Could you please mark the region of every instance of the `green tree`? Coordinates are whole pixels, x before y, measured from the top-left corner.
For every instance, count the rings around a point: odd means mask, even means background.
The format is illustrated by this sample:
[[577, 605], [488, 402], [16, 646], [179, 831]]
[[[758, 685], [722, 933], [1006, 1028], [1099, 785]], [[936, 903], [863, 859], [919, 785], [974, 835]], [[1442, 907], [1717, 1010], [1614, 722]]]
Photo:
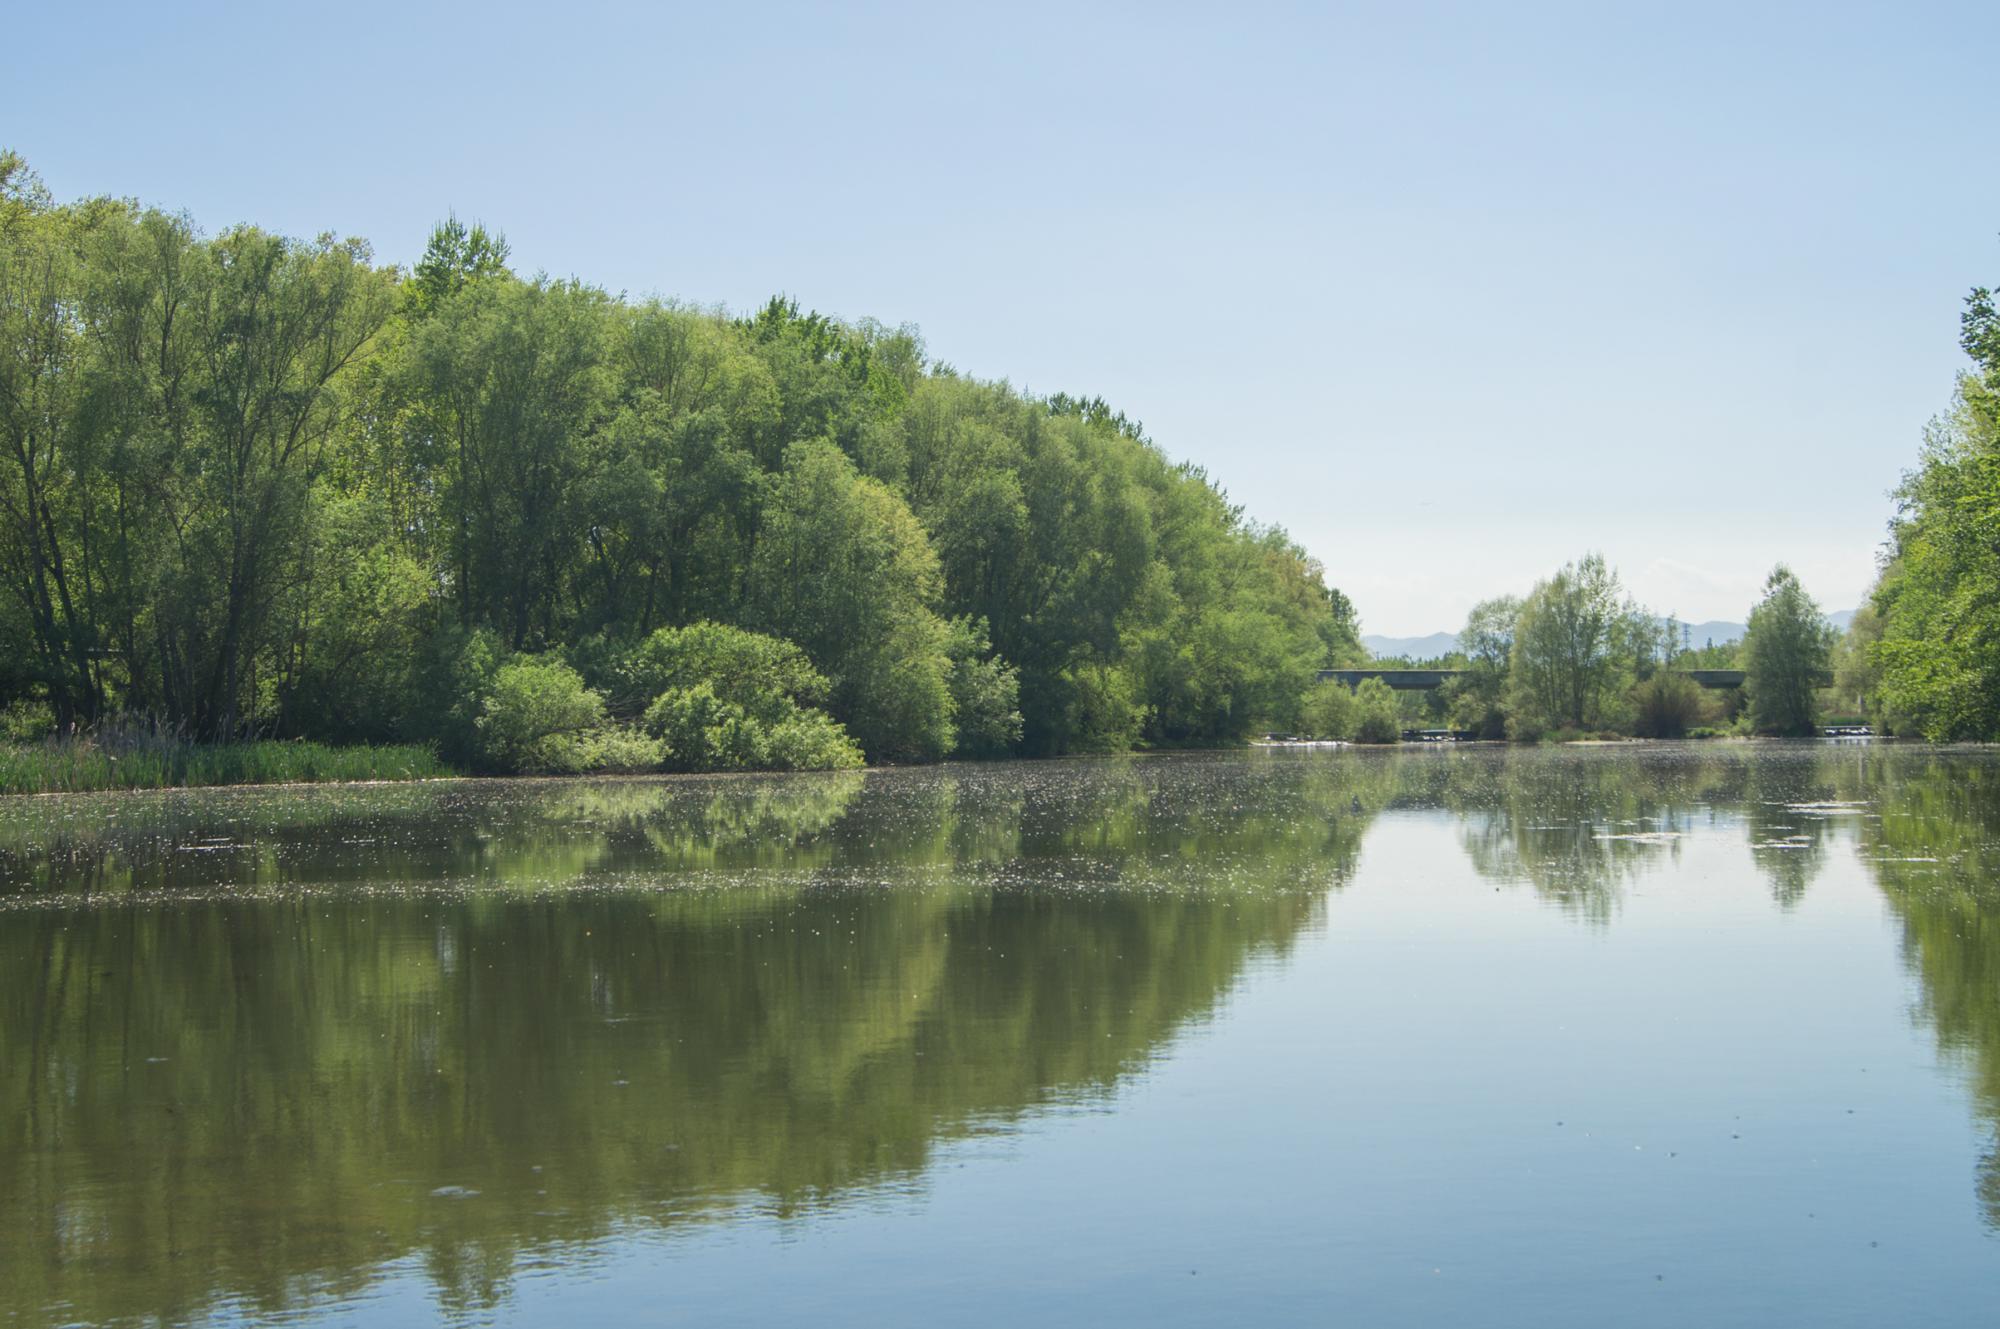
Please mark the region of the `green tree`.
[[482, 754], [490, 768], [514, 772], [576, 773], [589, 770], [644, 769], [657, 765], [661, 755], [657, 745], [634, 733], [608, 724], [603, 696], [586, 687], [580, 675], [557, 660], [523, 656], [500, 667], [493, 676], [477, 722]]
[[805, 443], [792, 448], [765, 512], [752, 567], [753, 600], [759, 620], [769, 631], [797, 642], [831, 682], [830, 708], [873, 758], [931, 760], [948, 755], [955, 742], [951, 689], [950, 628], [934, 610], [941, 592], [937, 558], [909, 507], [879, 482], [861, 475], [842, 452], [826, 443]]
[[1505, 737], [1509, 671], [1516, 629], [1523, 604], [1516, 596], [1502, 596], [1479, 602], [1472, 608], [1459, 635], [1460, 649], [1465, 658], [1465, 673], [1447, 685], [1446, 705], [1453, 726], [1487, 740]]
[[1759, 733], [1803, 737], [1818, 732], [1817, 689], [1827, 670], [1835, 632], [1790, 569], [1780, 564], [1766, 581], [1764, 598], [1751, 610], [1743, 651], [1746, 667], [1745, 689], [1752, 727]]
[[1380, 678], [1367, 678], [1354, 691], [1352, 736], [1356, 742], [1368, 744], [1393, 744], [1399, 742], [1403, 726], [1399, 701], [1394, 691]]
[[414, 317], [423, 318], [475, 280], [508, 274], [506, 263], [510, 248], [504, 236], [477, 223], [468, 227], [453, 214], [434, 228], [423, 257], [418, 261], [403, 287], [404, 308]]
[[205, 738], [253, 730], [338, 741], [430, 741], [455, 760], [483, 761], [478, 723], [498, 671], [518, 654], [558, 655], [632, 722], [666, 691], [710, 687], [717, 701], [747, 708], [726, 674], [628, 697], [615, 667], [656, 630], [713, 622], [790, 640], [826, 679], [825, 705], [879, 759], [1235, 743], [1259, 727], [1294, 727], [1318, 669], [1358, 662], [1354, 607], [1286, 533], [1250, 520], [1203, 471], [1170, 461], [1134, 420], [1095, 397], [1030, 395], [932, 363], [914, 330], [830, 318], [779, 298], [746, 319], [511, 273], [500, 232], [447, 218], [409, 274], [375, 267], [359, 241], [288, 241], [246, 227], [206, 239], [186, 219], [110, 199], [57, 205], [14, 155], [0, 162], [0, 653], [0, 700], [67, 726], [134, 711]]
[[1355, 724], [1355, 703], [1354, 690], [1336, 679], [1327, 679], [1315, 683], [1304, 701], [1299, 728], [1310, 738], [1345, 741], [1353, 736]]
[[1872, 598], [1856, 611], [1847, 629], [1835, 643], [1831, 664], [1835, 688], [1840, 704], [1869, 719], [1879, 731], [1894, 732], [1894, 722], [1883, 710], [1880, 694], [1882, 671], [1875, 649], [1883, 636], [1883, 617], [1873, 602]]
[[598, 429], [610, 410], [618, 323], [603, 292], [575, 283], [496, 281], [475, 282], [438, 305], [410, 338], [405, 368], [407, 451], [424, 487], [437, 495], [441, 559], [462, 623], [492, 628], [515, 650], [558, 644], [570, 630], [568, 589], [586, 546], [588, 522], [580, 500], [602, 461]]
[[951, 661], [950, 688], [956, 734], [955, 755], [974, 757], [993, 757], [1007, 754], [1022, 737], [1022, 717], [1018, 707], [1018, 673], [991, 650], [984, 622], [962, 617], [951, 621], [947, 652]]
[[1530, 738], [1555, 729], [1591, 730], [1604, 726], [1612, 703], [1622, 694], [1631, 673], [1629, 635], [1634, 613], [1623, 597], [1619, 578], [1600, 555], [1590, 554], [1537, 585], [1522, 605], [1511, 644], [1509, 674], [1509, 725], [1512, 736]]

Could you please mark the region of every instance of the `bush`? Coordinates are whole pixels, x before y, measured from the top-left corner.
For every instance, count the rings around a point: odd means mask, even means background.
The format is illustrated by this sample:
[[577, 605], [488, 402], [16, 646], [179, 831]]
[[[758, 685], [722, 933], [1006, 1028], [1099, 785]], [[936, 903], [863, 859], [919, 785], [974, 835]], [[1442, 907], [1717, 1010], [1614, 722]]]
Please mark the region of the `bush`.
[[506, 653], [492, 632], [447, 624], [429, 636], [411, 667], [402, 732], [434, 744], [447, 760], [474, 766], [484, 764], [480, 717]]
[[830, 770], [859, 768], [864, 765], [863, 752], [841, 725], [823, 712], [801, 710], [769, 731], [765, 748], [766, 764], [773, 770]]
[[51, 734], [56, 727], [52, 709], [45, 703], [22, 698], [13, 701], [0, 711], [0, 741], [19, 744], [37, 741]]
[[708, 621], [681, 628], [660, 629], [626, 655], [618, 667], [622, 696], [648, 696], [641, 724], [660, 746], [658, 760], [668, 768], [683, 771], [775, 769], [841, 769], [862, 765], [861, 752], [844, 727], [810, 704], [828, 696], [829, 684], [794, 643]]
[[1071, 737], [1069, 750], [1079, 752], [1124, 752], [1136, 745], [1147, 715], [1136, 684], [1129, 672], [1117, 666], [1091, 662], [1065, 669], [1058, 680], [1067, 698], [1063, 707], [1064, 725]]
[[707, 681], [690, 688], [675, 688], [661, 694], [647, 710], [643, 724], [661, 745], [660, 759], [667, 768], [682, 771], [720, 771], [765, 769], [845, 769], [863, 765], [862, 754], [843, 727], [822, 712], [791, 707], [770, 725], [735, 703], [719, 697]]
[[663, 745], [663, 765], [672, 770], [703, 771], [758, 769], [764, 764], [767, 746], [763, 726], [749, 716], [739, 704], [718, 697], [709, 681], [704, 681], [691, 688], [672, 688], [659, 695], [645, 713], [644, 725]]
[[1710, 717], [1698, 684], [1684, 674], [1661, 671], [1632, 688], [1633, 732], [1641, 738], [1671, 739], [1685, 737], [1689, 730]]
[[490, 766], [502, 771], [574, 773], [588, 768], [588, 736], [605, 728], [605, 706], [602, 696], [586, 687], [580, 675], [566, 665], [550, 659], [521, 658], [501, 667], [493, 674], [491, 688], [481, 706], [477, 724], [480, 757]]
[[558, 773], [641, 773], [660, 769], [665, 758], [662, 743], [633, 727], [616, 723], [582, 732], [558, 747], [555, 756], [560, 765], [549, 768]]
[[797, 706], [816, 706], [826, 699], [830, 685], [797, 645], [782, 639], [704, 620], [684, 627], [658, 629], [628, 653], [617, 666], [619, 706], [638, 710], [666, 692], [707, 686], [714, 696], [768, 725], [781, 722]]
[[1353, 701], [1353, 737], [1356, 742], [1370, 744], [1394, 744], [1400, 740], [1402, 725], [1399, 702], [1393, 690], [1380, 678], [1365, 679], [1355, 690]]
[[991, 656], [985, 621], [962, 618], [951, 621], [947, 652], [952, 664], [948, 680], [956, 732], [955, 754], [963, 756], [1000, 756], [1012, 750], [1022, 736], [1023, 718], [1018, 708], [1018, 680], [1016, 671], [998, 656]]
[[415, 746], [332, 747], [312, 742], [264, 741], [202, 746], [174, 737], [144, 732], [106, 729], [83, 738], [30, 745], [0, 745], [0, 793], [39, 793], [277, 783], [403, 780], [447, 777], [453, 774], [429, 749]]
[[1320, 739], [1347, 739], [1352, 737], [1355, 723], [1354, 693], [1348, 686], [1336, 680], [1329, 679], [1317, 682], [1309, 689], [1301, 709], [1301, 727], [1307, 736]]

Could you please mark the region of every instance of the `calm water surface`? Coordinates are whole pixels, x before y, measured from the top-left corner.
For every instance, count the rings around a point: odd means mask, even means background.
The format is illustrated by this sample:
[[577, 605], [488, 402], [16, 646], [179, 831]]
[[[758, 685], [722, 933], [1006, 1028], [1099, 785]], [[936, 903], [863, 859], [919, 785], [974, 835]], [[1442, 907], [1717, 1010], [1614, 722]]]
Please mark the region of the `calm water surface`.
[[907, 1323], [1977, 1324], [2000, 1312], [2000, 755], [1855, 744], [1159, 757], [756, 779], [481, 783], [13, 799], [0, 804], [0, 1319], [24, 1325], [82, 1323]]

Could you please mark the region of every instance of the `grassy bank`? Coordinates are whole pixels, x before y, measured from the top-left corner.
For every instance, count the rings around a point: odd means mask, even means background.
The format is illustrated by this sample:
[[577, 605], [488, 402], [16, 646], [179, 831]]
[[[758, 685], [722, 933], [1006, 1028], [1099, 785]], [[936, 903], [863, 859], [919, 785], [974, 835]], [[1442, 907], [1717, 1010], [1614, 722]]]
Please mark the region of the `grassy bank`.
[[304, 783], [435, 778], [456, 774], [425, 747], [413, 746], [335, 747], [309, 742], [265, 741], [207, 745], [171, 740], [150, 740], [112, 744], [83, 740], [0, 747], [0, 794], [14, 794], [300, 782]]

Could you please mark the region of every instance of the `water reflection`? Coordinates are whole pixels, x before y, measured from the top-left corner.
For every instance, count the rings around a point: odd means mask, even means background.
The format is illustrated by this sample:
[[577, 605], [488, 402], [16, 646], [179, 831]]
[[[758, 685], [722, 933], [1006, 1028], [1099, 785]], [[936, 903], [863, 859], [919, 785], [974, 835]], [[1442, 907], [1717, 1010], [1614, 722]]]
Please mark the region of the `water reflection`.
[[1989, 1224], [2000, 1228], [2000, 768], [1990, 755], [1911, 753], [1895, 764], [1873, 763], [1842, 793], [1849, 798], [1867, 797], [1878, 813], [1864, 822], [1862, 850], [1902, 928], [1906, 961], [1920, 982], [1921, 1002], [1917, 1017], [1933, 1029], [1941, 1049], [1964, 1066], [1975, 1103], [1992, 1136], [1979, 1179], [1979, 1196]]
[[[762, 779], [494, 783], [11, 800], [0, 805], [0, 1112], [0, 1303], [59, 1320], [194, 1319], [228, 1301], [264, 1313], [354, 1294], [393, 1262], [418, 1257], [447, 1307], [494, 1306], [532, 1252], [575, 1252], [632, 1226], [679, 1230], [750, 1207], [796, 1217], [876, 1191], [922, 1187], [939, 1146], [1054, 1103], [1091, 1106], [1219, 1004], [1258, 956], [1283, 957], [1357, 871], [1370, 827], [1386, 812], [1438, 822], [1485, 880], [1525, 888], [1594, 932], [1615, 929], [1627, 891], [1706, 835], [1737, 843], [1780, 907], [1796, 908], [1847, 834], [1881, 880], [1940, 1043], [1969, 1066], [1980, 1113], [2000, 1123], [2000, 924], [1991, 921], [2000, 847], [2000, 771], [1989, 757], [1912, 750], [1714, 747], [1140, 759]], [[1981, 1176], [1984, 1202], [2000, 1222], [2000, 1152]]]
[[0, 938], [0, 1110], [22, 1127], [0, 1142], [0, 1259], [6, 1305], [61, 1308], [57, 1318], [189, 1317], [227, 1296], [264, 1312], [354, 1290], [386, 1262], [418, 1252], [448, 1305], [480, 1306], [501, 1298], [522, 1251], [587, 1243], [626, 1223], [679, 1224], [750, 1201], [790, 1214], [862, 1188], [914, 1183], [936, 1144], [1057, 1099], [1091, 1099], [1213, 1005], [1253, 954], [1285, 949], [1353, 859], [1365, 819], [1328, 803], [1340, 782], [1176, 777], [1174, 767], [1112, 764], [898, 776], [825, 780], [463, 786], [133, 800], [98, 816], [53, 802], [11, 808], [4, 853], [16, 908]]

